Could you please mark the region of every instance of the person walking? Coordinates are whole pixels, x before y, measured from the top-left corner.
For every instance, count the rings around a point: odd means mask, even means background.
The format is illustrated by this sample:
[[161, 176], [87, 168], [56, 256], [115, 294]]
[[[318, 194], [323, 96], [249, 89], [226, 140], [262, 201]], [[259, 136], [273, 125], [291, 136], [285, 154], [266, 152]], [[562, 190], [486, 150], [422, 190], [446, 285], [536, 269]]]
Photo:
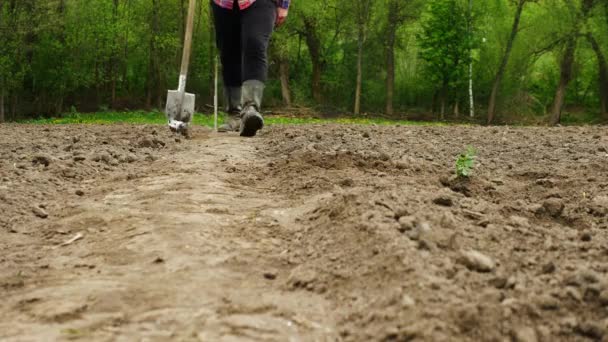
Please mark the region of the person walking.
[[268, 66], [267, 50], [273, 30], [284, 23], [288, 15], [291, 0], [211, 0], [216, 33], [216, 43], [220, 52], [226, 109], [228, 116], [226, 123], [218, 129], [223, 132], [239, 131], [243, 137], [253, 137], [264, 125], [264, 120], [260, 112], [265, 84], [267, 80]]

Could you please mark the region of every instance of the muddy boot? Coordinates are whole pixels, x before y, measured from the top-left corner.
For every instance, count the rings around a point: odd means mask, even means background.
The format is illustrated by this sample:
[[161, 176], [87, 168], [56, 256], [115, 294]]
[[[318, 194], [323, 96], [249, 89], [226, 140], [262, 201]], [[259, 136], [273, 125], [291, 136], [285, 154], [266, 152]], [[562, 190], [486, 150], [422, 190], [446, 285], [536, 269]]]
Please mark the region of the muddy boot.
[[252, 137], [256, 135], [257, 131], [263, 128], [264, 122], [262, 115], [260, 113], [262, 100], [264, 89], [264, 83], [256, 80], [250, 80], [244, 82], [242, 89], [242, 97], [243, 109], [241, 119], [240, 135], [244, 137]]
[[224, 97], [225, 109], [227, 116], [224, 124], [218, 127], [218, 132], [238, 132], [240, 128], [241, 120], [241, 113], [242, 109], [241, 102], [241, 87], [224, 87]]

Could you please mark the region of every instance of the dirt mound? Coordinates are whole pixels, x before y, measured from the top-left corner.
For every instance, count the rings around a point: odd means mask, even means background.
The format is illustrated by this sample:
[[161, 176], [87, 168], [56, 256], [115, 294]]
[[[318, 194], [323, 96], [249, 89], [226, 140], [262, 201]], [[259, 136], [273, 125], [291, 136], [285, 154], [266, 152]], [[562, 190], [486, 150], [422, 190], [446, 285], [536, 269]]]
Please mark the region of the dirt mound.
[[66, 203], [53, 201], [59, 197], [74, 201], [96, 187], [109, 176], [115, 180], [140, 177], [133, 168], [133, 164], [143, 164], [152, 162], [158, 159], [167, 142], [175, 143], [175, 137], [168, 135], [161, 127], [145, 126], [114, 126], [112, 130], [100, 131], [96, 126], [80, 126], [76, 129], [72, 126], [14, 126], [6, 125], [1, 127], [0, 149], [3, 153], [0, 162], [0, 175], [2, 191], [0, 195], [0, 210], [3, 214], [0, 218], [0, 230], [15, 232], [25, 232], [28, 228], [26, 222], [34, 217], [45, 219], [61, 210]]
[[[601, 208], [608, 190], [608, 154], [604, 151], [608, 136], [593, 128], [539, 129], [486, 128], [334, 127], [272, 128], [258, 146], [268, 158], [278, 162], [252, 173], [269, 175], [261, 180], [265, 185], [294, 198], [307, 198], [312, 193], [327, 193], [316, 207], [300, 219], [301, 225], [290, 242], [290, 259], [295, 265], [291, 289], [318, 292], [337, 302], [343, 315], [341, 335], [347, 340], [405, 340], [415, 338], [426, 340], [454, 339], [499, 340], [504, 336], [526, 340], [526, 334], [544, 341], [603, 336], [606, 331], [605, 303], [598, 296], [607, 289], [605, 263], [608, 258], [608, 250], [605, 246], [608, 221]], [[474, 175], [470, 180], [456, 180], [452, 177], [456, 157], [468, 144], [479, 150]], [[580, 279], [580, 274], [591, 274], [589, 281], [569, 282], [572, 277]]]

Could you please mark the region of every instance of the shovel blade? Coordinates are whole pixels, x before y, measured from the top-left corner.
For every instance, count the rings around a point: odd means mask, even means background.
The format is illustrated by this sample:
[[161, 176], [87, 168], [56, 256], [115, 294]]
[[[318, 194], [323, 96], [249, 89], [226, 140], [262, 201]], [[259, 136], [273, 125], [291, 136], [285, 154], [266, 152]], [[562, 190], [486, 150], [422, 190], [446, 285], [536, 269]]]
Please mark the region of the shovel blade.
[[179, 110], [179, 105], [182, 99], [179, 92], [170, 90], [168, 93], [166, 107], [165, 111], [167, 118], [170, 122], [180, 122], [187, 125], [191, 122], [194, 114], [196, 96], [194, 94], [186, 93], [184, 94], [181, 113]]

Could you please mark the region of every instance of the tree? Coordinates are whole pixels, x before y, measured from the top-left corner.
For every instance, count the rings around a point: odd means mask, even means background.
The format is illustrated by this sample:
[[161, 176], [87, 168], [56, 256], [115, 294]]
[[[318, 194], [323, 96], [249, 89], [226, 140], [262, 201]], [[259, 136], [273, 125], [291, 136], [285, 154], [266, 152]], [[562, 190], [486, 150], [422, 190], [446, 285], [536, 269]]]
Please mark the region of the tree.
[[487, 124], [492, 124], [494, 119], [496, 108], [496, 101], [498, 94], [500, 85], [510, 58], [512, 50], [519, 28], [522, 13], [525, 6], [531, 0], [517, 0], [517, 4], [513, 23], [510, 35], [501, 61], [494, 80], [491, 93], [488, 108]]
[[608, 121], [608, 65], [606, 59], [598, 42], [592, 33], [588, 32], [586, 36], [587, 39], [590, 43], [594, 52], [595, 52], [598, 64], [598, 79], [599, 87], [600, 109], [600, 114], [604, 120]]
[[565, 47], [560, 66], [560, 79], [555, 94], [549, 121], [550, 125], [556, 125], [560, 123], [562, 111], [565, 101], [565, 97], [568, 86], [573, 77], [573, 66], [575, 58], [575, 53], [580, 32], [582, 26], [587, 19], [591, 11], [595, 4], [595, 0], [583, 0], [581, 4], [581, 9], [579, 12], [570, 1], [566, 0], [567, 5], [573, 14], [573, 26], [568, 34], [565, 38]]
[[445, 119], [446, 101], [448, 101], [449, 91], [457, 87], [465, 73], [465, 66], [469, 64], [471, 43], [467, 28], [467, 11], [455, 0], [433, 0], [430, 5], [422, 24], [422, 34], [418, 37], [421, 50], [421, 58], [427, 62], [428, 66], [427, 70], [432, 81], [439, 84], [438, 92], [440, 103], [440, 118]]
[[411, 4], [412, 0], [389, 0], [387, 8], [387, 25], [385, 37], [386, 70], [386, 114], [391, 116], [394, 115], [394, 104], [395, 82], [395, 48], [397, 41], [397, 31], [407, 18], [405, 10]]
[[353, 2], [355, 13], [358, 36], [357, 45], [357, 73], [355, 97], [354, 114], [359, 116], [361, 109], [362, 76], [363, 72], [362, 68], [363, 56], [363, 48], [367, 34], [367, 27], [371, 17], [373, 2], [372, 0], [361, 0]]

